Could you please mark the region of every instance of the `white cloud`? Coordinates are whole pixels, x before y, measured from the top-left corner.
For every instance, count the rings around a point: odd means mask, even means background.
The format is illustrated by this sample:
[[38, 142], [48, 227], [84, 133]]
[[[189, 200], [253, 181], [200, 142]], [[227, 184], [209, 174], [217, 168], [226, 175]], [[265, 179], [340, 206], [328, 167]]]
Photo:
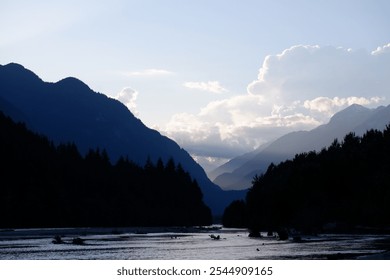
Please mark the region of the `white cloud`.
[[244, 153], [253, 149], [269, 140], [288, 132], [299, 129], [307, 129], [315, 126], [319, 124], [316, 120], [309, 116], [289, 111], [289, 108], [274, 108], [260, 96], [246, 94], [230, 98], [212, 102], [200, 110], [199, 114], [191, 114], [185, 113], [175, 114], [167, 125], [162, 130], [166, 135], [176, 140], [179, 144], [187, 149], [191, 154], [205, 157], [230, 158]]
[[248, 92], [252, 94], [263, 96], [265, 98], [270, 98], [280, 103], [287, 103], [299, 100], [302, 102], [320, 97], [337, 97], [341, 98], [362, 97], [368, 98], [375, 97], [382, 97], [389, 94], [388, 90], [390, 84], [388, 79], [383, 77], [390, 75], [390, 66], [388, 63], [388, 57], [390, 52], [386, 51], [389, 47], [388, 45], [372, 53], [360, 50], [356, 51], [349, 49], [332, 47], [306, 46], [294, 46], [284, 51], [280, 54], [267, 56], [259, 72], [258, 79], [251, 83], [248, 87]]
[[115, 98], [116, 99], [118, 100], [128, 107], [128, 108], [133, 114], [137, 116], [139, 113], [137, 110], [137, 106], [136, 101], [138, 96], [138, 92], [135, 90], [129, 87], [125, 87], [127, 88], [122, 89]]
[[174, 74], [174, 73], [168, 70], [162, 69], [143, 69], [145, 70], [138, 71], [126, 72], [125, 75], [128, 76], [137, 76], [141, 77], [148, 76], [163, 76], [170, 75]]
[[373, 55], [379, 55], [387, 52], [388, 54], [390, 51], [390, 43], [386, 45], [381, 47], [381, 46], [376, 49], [376, 50], [371, 53]]
[[349, 106], [353, 104], [365, 105], [369, 105], [376, 104], [383, 100], [385, 98], [375, 97], [368, 98], [362, 97], [352, 97], [342, 98], [336, 97], [332, 98], [326, 97], [319, 97], [312, 100], [306, 100], [304, 103], [304, 107], [310, 110], [315, 111], [326, 114], [326, 115], [331, 116], [341, 107]]
[[228, 90], [221, 86], [219, 82], [220, 81], [210, 81], [206, 82], [187, 82], [183, 84], [184, 86], [188, 88], [193, 89], [201, 90], [219, 94], [220, 93], [227, 92]]
[[199, 157], [208, 157], [227, 158], [238, 155], [253, 149], [265, 142], [288, 132], [296, 130], [310, 129], [328, 121], [334, 113], [354, 103], [372, 107], [387, 104], [390, 97], [390, 44], [379, 48], [371, 53], [363, 50], [354, 50], [336, 47], [304, 46], [294, 46], [276, 55], [270, 55], [266, 57], [259, 71], [257, 79], [248, 85], [246, 94], [211, 102], [201, 109], [198, 114], [175, 114], [170, 121], [162, 131], [174, 139], [192, 154]]

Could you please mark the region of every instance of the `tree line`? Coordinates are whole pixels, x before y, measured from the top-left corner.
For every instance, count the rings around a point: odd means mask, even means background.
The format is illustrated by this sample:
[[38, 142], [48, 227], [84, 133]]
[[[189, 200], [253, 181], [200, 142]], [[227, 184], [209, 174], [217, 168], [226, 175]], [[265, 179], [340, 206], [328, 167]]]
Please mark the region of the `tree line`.
[[178, 164], [172, 159], [164, 163], [161, 159], [154, 163], [149, 159], [143, 167], [129, 161], [126, 157], [122, 157], [113, 165], [106, 152], [98, 148], [92, 149], [84, 156], [80, 154], [75, 144], [70, 143], [55, 145], [46, 137], [29, 131], [24, 124], [14, 122], [0, 112], [0, 159], [1, 163], [0, 192], [0, 228], [41, 227], [72, 227], [101, 226], [108, 227], [131, 226], [176, 226], [209, 225], [212, 221], [210, 209], [203, 203], [203, 195], [196, 181]]
[[390, 227], [390, 125], [384, 131], [369, 130], [362, 136], [357, 136], [353, 133], [348, 133], [340, 143], [337, 139], [328, 147], [323, 149], [319, 152], [310, 152], [298, 154], [291, 160], [287, 160], [277, 165], [270, 164], [266, 172], [259, 176], [255, 176], [252, 182], [252, 186], [248, 192], [245, 201], [235, 201], [226, 208], [223, 217], [223, 225], [230, 227], [247, 227], [255, 233], [261, 230], [276, 231], [281, 228], [293, 228], [306, 232], [317, 232], [325, 230], [342, 231], [352, 231], [358, 228], [368, 228], [385, 229]]

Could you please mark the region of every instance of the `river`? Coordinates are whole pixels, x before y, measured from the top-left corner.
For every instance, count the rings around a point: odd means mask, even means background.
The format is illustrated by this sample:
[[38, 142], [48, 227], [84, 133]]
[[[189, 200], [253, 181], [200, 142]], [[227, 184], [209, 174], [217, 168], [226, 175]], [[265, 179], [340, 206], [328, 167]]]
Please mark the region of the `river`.
[[[322, 234], [314, 236], [301, 236], [301, 241], [295, 241], [291, 239], [284, 241], [279, 241], [275, 237], [249, 238], [247, 230], [239, 229], [212, 228], [208, 229], [200, 228], [131, 228], [109, 229], [87, 228], [71, 228], [67, 229], [32, 229], [4, 230], [0, 231], [0, 259], [5, 260], [65, 260], [69, 259], [74, 260], [126, 260], [130, 259], [145, 260], [151, 259], [182, 260], [190, 259], [203, 260], [242, 260], [264, 259], [273, 260], [296, 259], [353, 259], [366, 256], [384, 256], [380, 258], [387, 258], [390, 236], [386, 235], [380, 235]], [[60, 236], [58, 244], [53, 244], [54, 236]], [[219, 239], [211, 238], [211, 235], [219, 236]], [[79, 242], [72, 242], [77, 237]]]

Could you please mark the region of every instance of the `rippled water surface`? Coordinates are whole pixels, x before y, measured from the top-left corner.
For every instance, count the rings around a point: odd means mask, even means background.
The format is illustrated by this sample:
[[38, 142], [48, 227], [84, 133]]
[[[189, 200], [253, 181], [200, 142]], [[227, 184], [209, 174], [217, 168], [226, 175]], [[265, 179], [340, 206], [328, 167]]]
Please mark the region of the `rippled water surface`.
[[[279, 241], [274, 237], [249, 238], [246, 230], [237, 229], [201, 230], [183, 228], [137, 229], [92, 229], [45, 229], [4, 231], [0, 232], [0, 259], [46, 259], [109, 259], [114, 260], [139, 259], [143, 260], [150, 259], [299, 259], [326, 259], [341, 258], [352, 259], [361, 255], [380, 253], [386, 251], [379, 245], [388, 244], [389, 236], [379, 235], [332, 235], [302, 236], [302, 241], [295, 243], [292, 239], [285, 241]], [[63, 244], [53, 244], [53, 239], [56, 235], [61, 236]], [[82, 245], [72, 244], [72, 240], [78, 237], [84, 241]], [[209, 236], [213, 234], [221, 236], [217, 241]]]

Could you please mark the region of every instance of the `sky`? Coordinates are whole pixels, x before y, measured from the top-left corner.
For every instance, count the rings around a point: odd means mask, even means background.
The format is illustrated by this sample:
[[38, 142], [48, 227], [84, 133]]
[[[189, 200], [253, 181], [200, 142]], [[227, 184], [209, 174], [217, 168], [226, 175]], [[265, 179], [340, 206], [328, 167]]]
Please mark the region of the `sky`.
[[173, 139], [190, 153], [207, 171], [232, 158], [254, 149], [260, 145], [291, 131], [311, 129], [327, 121], [336, 112], [354, 103], [370, 107], [389, 105], [390, 96], [390, 1], [374, 0], [316, 0], [180, 0], [38, 1], [0, 0], [0, 64], [19, 63], [36, 73], [44, 81], [55, 82], [69, 76], [77, 77], [94, 90], [123, 102], [133, 114], [150, 127]]

